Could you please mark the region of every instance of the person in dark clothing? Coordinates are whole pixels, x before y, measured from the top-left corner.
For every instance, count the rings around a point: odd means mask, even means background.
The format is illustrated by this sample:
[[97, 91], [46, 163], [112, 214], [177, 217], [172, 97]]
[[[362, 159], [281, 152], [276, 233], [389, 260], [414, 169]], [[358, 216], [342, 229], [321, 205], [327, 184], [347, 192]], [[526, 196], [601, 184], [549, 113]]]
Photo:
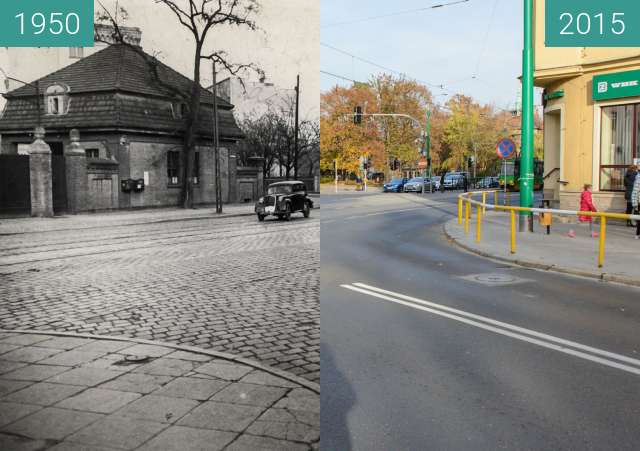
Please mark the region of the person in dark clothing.
[[441, 176], [440, 183], [440, 190], [443, 194], [445, 191], [445, 175], [444, 172]]
[[[634, 187], [634, 183], [636, 178], [638, 174], [638, 167], [632, 164], [627, 170], [624, 177], [625, 199], [627, 204], [626, 209], [626, 214], [633, 214], [634, 205], [632, 203], [632, 192]], [[631, 228], [632, 224], [631, 221], [627, 221], [627, 226]]]
[[466, 174], [463, 174], [463, 189], [465, 193], [468, 192], [468, 188], [469, 184], [468, 179]]

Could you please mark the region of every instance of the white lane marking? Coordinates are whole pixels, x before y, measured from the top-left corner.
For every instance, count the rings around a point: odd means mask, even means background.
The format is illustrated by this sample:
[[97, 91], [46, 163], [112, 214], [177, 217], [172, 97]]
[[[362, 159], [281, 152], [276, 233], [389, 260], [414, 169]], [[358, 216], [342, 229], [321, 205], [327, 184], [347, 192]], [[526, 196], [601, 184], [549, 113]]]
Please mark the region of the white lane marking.
[[442, 310], [507, 329], [539, 338], [562, 345], [578, 349], [598, 355], [625, 362], [633, 365], [640, 366], [640, 360], [585, 345], [575, 342], [510, 324], [499, 321], [486, 317], [427, 301], [386, 290], [361, 283], [354, 283], [353, 285], [366, 289], [424, 305]]
[[[627, 365], [621, 363], [569, 348], [569, 343], [573, 348], [588, 350], [594, 354], [605, 355], [617, 360], [631, 363], [640, 366], [640, 361], [625, 356], [594, 348], [515, 326], [440, 305], [397, 294], [376, 288], [376, 292], [359, 286], [369, 287], [364, 284], [353, 284], [358, 286], [344, 284], [340, 286], [347, 289], [408, 307], [427, 312], [512, 338], [594, 362], [631, 373], [640, 375], [640, 368]], [[505, 329], [527, 331], [529, 336], [511, 331]], [[399, 299], [400, 298], [415, 299], [411, 302]], [[468, 318], [469, 317], [481, 319], [479, 322]], [[531, 336], [545, 337], [548, 341]], [[499, 325], [503, 328], [493, 326], [486, 323]], [[418, 304], [430, 305], [431, 308]], [[447, 311], [459, 313], [458, 314], [448, 313]], [[382, 294], [384, 292], [391, 294]]]

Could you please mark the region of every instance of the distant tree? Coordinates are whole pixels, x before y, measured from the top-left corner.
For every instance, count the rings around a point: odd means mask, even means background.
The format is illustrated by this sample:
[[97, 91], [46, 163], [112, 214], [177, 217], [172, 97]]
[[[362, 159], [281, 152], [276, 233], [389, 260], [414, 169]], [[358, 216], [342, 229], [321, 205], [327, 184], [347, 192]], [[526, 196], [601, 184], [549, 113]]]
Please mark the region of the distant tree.
[[[182, 179], [181, 203], [184, 208], [191, 208], [193, 204], [193, 173], [195, 162], [195, 151], [197, 138], [202, 95], [201, 74], [203, 61], [212, 61], [234, 76], [243, 70], [254, 70], [262, 75], [262, 71], [252, 64], [233, 64], [224, 50], [213, 49], [209, 38], [214, 32], [224, 27], [234, 27], [258, 30], [254, 18], [259, 12], [260, 4], [258, 0], [154, 0], [155, 5], [167, 8], [173, 13], [179, 25], [188, 30], [195, 45], [193, 57], [193, 82], [191, 89], [185, 90], [164, 83], [158, 71], [160, 66], [155, 58], [149, 58], [136, 46], [129, 46], [146, 58], [152, 77], [158, 85], [166, 90], [168, 94], [187, 104], [187, 114], [185, 120], [184, 150], [182, 154]], [[120, 27], [128, 15], [124, 7], [111, 11], [98, 0], [102, 9], [98, 16], [98, 21], [111, 24], [114, 28], [114, 41], [128, 46]]]
[[[241, 164], [248, 165], [250, 157], [257, 156], [264, 158], [263, 173], [265, 177], [269, 176], [273, 168], [277, 167], [282, 172], [278, 175], [288, 178], [304, 174], [295, 174], [294, 168], [295, 160], [295, 127], [292, 122], [290, 113], [270, 111], [260, 116], [252, 116], [246, 117], [241, 121], [240, 126], [246, 137], [240, 148], [238, 157]], [[312, 121], [301, 121], [299, 135], [299, 152], [298, 157], [300, 165], [308, 168], [308, 176], [313, 175], [319, 158], [319, 123]]]

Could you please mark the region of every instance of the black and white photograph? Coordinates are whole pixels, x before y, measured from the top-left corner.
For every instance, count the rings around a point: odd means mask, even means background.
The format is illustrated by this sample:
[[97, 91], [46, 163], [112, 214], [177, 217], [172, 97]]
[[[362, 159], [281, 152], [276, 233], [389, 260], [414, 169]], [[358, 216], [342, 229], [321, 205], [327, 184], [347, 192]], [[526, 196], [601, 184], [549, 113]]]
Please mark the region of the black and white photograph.
[[95, 0], [94, 47], [0, 47], [0, 356], [0, 450], [106, 451], [111, 450], [319, 450], [320, 332], [319, 277], [320, 253], [319, 0]]

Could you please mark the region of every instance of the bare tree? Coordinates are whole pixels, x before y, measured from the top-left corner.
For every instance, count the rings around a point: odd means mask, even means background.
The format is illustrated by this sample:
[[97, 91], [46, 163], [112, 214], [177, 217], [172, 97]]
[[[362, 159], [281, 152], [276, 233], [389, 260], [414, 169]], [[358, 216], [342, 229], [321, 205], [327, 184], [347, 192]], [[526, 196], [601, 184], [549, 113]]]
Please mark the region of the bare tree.
[[140, 49], [127, 43], [122, 32], [120, 22], [127, 17], [126, 9], [118, 8], [112, 13], [99, 2], [103, 10], [97, 19], [111, 24], [114, 28], [114, 41], [132, 48], [147, 60], [153, 80], [170, 95], [187, 104], [187, 113], [185, 119], [184, 150], [182, 154], [182, 188], [181, 203], [184, 208], [191, 208], [193, 204], [193, 174], [195, 162], [195, 150], [197, 141], [203, 91], [201, 84], [201, 71], [203, 62], [210, 61], [227, 71], [231, 76], [246, 70], [253, 70], [262, 75], [262, 71], [252, 64], [233, 64], [224, 50], [212, 50], [208, 39], [216, 29], [227, 26], [233, 26], [256, 31], [258, 27], [252, 18], [259, 12], [260, 4], [258, 0], [155, 0], [156, 4], [166, 7], [174, 14], [179, 24], [188, 30], [193, 38], [195, 49], [193, 56], [193, 83], [190, 89], [184, 90], [164, 82], [159, 73], [160, 65], [156, 58], [151, 58]]
[[[253, 156], [263, 157], [263, 173], [265, 177], [269, 176], [273, 167], [277, 165], [280, 170], [280, 176], [288, 178], [294, 175], [295, 157], [295, 124], [291, 123], [290, 116], [286, 112], [280, 113], [270, 111], [260, 116], [245, 118], [241, 123], [241, 127], [246, 138], [238, 156], [241, 164], [248, 164], [249, 158]], [[299, 138], [299, 147], [298, 160], [307, 170], [308, 176], [312, 176], [319, 163], [319, 150], [320, 130], [318, 121], [304, 121], [300, 123]]]

